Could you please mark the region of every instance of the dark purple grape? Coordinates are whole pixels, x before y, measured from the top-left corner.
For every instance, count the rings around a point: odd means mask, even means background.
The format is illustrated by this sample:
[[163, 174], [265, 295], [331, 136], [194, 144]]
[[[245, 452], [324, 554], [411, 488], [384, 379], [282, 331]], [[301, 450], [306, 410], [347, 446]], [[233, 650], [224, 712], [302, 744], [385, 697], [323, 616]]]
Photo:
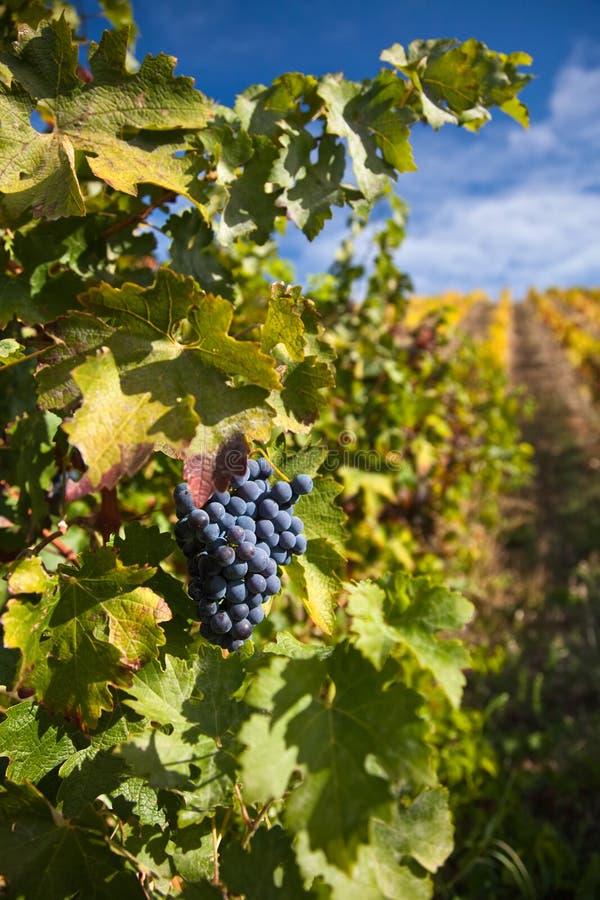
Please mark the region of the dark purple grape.
[[227, 530], [227, 539], [230, 543], [237, 544], [241, 542], [244, 538], [244, 529], [237, 524]]
[[269, 557], [262, 549], [256, 548], [253, 557], [249, 561], [249, 570], [252, 572], [262, 572], [266, 566]]
[[299, 555], [305, 553], [307, 546], [307, 542], [306, 538], [304, 534], [298, 534], [296, 537], [296, 542], [294, 547], [292, 551], [295, 555]]
[[203, 509], [195, 509], [189, 514], [188, 519], [190, 525], [197, 529], [203, 530], [208, 525], [210, 520], [207, 512]]
[[218, 539], [220, 534], [220, 530], [219, 526], [215, 523], [211, 523], [205, 527], [202, 533], [203, 540], [207, 543], [211, 543]]
[[246, 504], [246, 515], [252, 518], [253, 520], [256, 515], [256, 503], [253, 501], [248, 501]]
[[256, 483], [255, 481], [248, 481], [239, 488], [238, 495], [245, 501], [256, 501], [261, 493], [260, 487]]
[[301, 495], [305, 495], [311, 492], [313, 488], [313, 483], [311, 477], [305, 474], [298, 474], [292, 481], [291, 486], [293, 491], [300, 496]]
[[229, 580], [237, 580], [244, 577], [248, 571], [248, 562], [236, 562], [222, 569], [222, 575]]
[[233, 634], [239, 639], [243, 641], [248, 639], [252, 633], [253, 627], [251, 623], [248, 619], [243, 619], [234, 624], [232, 630]]
[[225, 507], [220, 503], [216, 501], [210, 503], [206, 506], [206, 510], [210, 517], [211, 521], [216, 522], [220, 522], [225, 513]]
[[235, 581], [229, 581], [226, 586], [225, 595], [229, 601], [235, 604], [244, 602], [246, 595], [246, 586], [244, 580], [240, 579]]
[[269, 536], [273, 535], [275, 531], [275, 527], [272, 520], [268, 519], [261, 519], [256, 522], [256, 533], [258, 538], [262, 540], [266, 540]]
[[259, 605], [249, 610], [247, 617], [250, 622], [253, 626], [260, 624], [264, 619], [265, 616], [263, 607]]
[[238, 517], [245, 514], [246, 510], [246, 502], [242, 498], [237, 496], [233, 496], [227, 505], [226, 510], [229, 514], [237, 518]]
[[232, 626], [231, 620], [227, 612], [221, 611], [212, 616], [210, 622], [210, 626], [216, 634], [225, 634], [231, 630]]
[[262, 518], [272, 520], [276, 517], [279, 511], [279, 506], [275, 501], [269, 498], [265, 498], [259, 503], [258, 510]]
[[271, 595], [279, 593], [281, 589], [281, 583], [279, 578], [275, 575], [270, 575], [266, 580], [266, 592]]
[[287, 530], [289, 530], [291, 522], [291, 515], [286, 510], [280, 509], [274, 519], [274, 524], [276, 532], [281, 532]]
[[241, 543], [240, 543], [237, 549], [237, 560], [244, 562], [249, 562], [254, 557], [256, 550], [255, 545], [251, 543], [247, 540], [245, 540]]
[[234, 621], [239, 621], [247, 617], [249, 612], [249, 608], [248, 604], [244, 602], [240, 602], [231, 606], [229, 610], [230, 616]]
[[262, 593], [266, 590], [267, 583], [266, 579], [259, 573], [255, 573], [250, 575], [246, 582], [248, 589], [251, 593]]
[[264, 601], [263, 594], [251, 594], [246, 597], [246, 603], [251, 609], [261, 605]]
[[185, 482], [178, 484], [174, 490], [174, 497], [177, 514], [180, 517], [187, 514], [196, 508], [189, 486]]
[[246, 515], [238, 517], [236, 524], [242, 528], [246, 531], [250, 531], [255, 532], [256, 528], [256, 523], [254, 519], [249, 516]]
[[273, 500], [278, 503], [279, 506], [283, 506], [290, 502], [292, 497], [292, 489], [289, 483], [282, 481], [277, 481], [271, 488], [270, 494]]
[[265, 457], [260, 457], [257, 461], [260, 474], [264, 479], [269, 479], [273, 474], [274, 470], [272, 466]]
[[209, 500], [212, 502], [217, 502], [221, 503], [225, 508], [229, 502], [231, 498], [229, 492], [225, 491], [221, 492], [214, 492]]
[[296, 516], [292, 516], [290, 524], [288, 530], [297, 535], [298, 534], [304, 531], [304, 523], [300, 518]]
[[222, 566], [229, 566], [234, 563], [236, 556], [236, 552], [233, 547], [226, 544], [218, 547], [215, 552], [215, 557]]
[[258, 461], [253, 459], [248, 459], [248, 477], [253, 480], [259, 477], [260, 469]]
[[297, 536], [290, 531], [283, 531], [279, 536], [279, 547], [285, 550], [292, 550], [296, 544]]

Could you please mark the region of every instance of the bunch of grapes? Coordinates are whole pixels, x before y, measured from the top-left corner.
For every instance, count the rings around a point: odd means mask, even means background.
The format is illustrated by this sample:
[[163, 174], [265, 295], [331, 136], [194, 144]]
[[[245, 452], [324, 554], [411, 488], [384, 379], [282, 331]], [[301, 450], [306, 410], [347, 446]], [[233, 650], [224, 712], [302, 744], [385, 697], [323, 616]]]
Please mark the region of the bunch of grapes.
[[303, 521], [293, 513], [297, 498], [312, 491], [312, 479], [307, 475], [298, 475], [290, 482], [281, 480], [270, 482], [274, 470], [265, 458], [250, 459], [244, 476], [233, 477], [228, 491], [214, 492], [202, 508], [196, 508], [187, 483], [176, 486], [174, 494], [178, 521], [175, 527], [176, 540], [188, 559], [188, 570], [191, 577], [188, 589], [190, 597], [196, 602], [202, 635], [209, 641], [229, 650], [237, 650], [250, 637], [253, 630], [264, 618], [264, 605], [281, 587], [279, 567], [289, 563], [293, 555], [302, 554], [306, 549]]

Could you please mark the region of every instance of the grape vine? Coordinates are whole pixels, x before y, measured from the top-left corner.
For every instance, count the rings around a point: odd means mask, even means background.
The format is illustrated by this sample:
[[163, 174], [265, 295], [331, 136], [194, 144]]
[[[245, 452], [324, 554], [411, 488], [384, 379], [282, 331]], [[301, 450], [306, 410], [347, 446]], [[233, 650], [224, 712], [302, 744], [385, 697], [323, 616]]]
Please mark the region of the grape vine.
[[[406, 492], [450, 521], [473, 486], [481, 460], [496, 460], [485, 485], [492, 490], [521, 455], [509, 448], [515, 413], [493, 372], [471, 374], [472, 357], [449, 362], [435, 327], [415, 338], [403, 325], [408, 279], [393, 262], [405, 228], [400, 204], [389, 188], [399, 173], [415, 169], [409, 134], [418, 123], [483, 128], [494, 106], [526, 126], [519, 93], [529, 80], [526, 54], [495, 52], [476, 40], [419, 40], [382, 51], [380, 71], [360, 81], [289, 73], [244, 91], [230, 109], [209, 99], [162, 54], [130, 68], [131, 10], [123, 0], [99, 3], [110, 26], [97, 44], [88, 43], [73, 5], [40, 0], [10, 0], [0, 7], [0, 235], [0, 519], [1, 699], [0, 872], [10, 896], [54, 900], [75, 896], [151, 898], [387, 898], [432, 896], [432, 878], [452, 850], [452, 823], [438, 747], [460, 702], [470, 655], [457, 637], [473, 614], [472, 604], [444, 582], [445, 560], [433, 553], [423, 532], [401, 512]], [[339, 206], [364, 223], [374, 203], [388, 203], [392, 216], [376, 239], [378, 254], [364, 305], [351, 301], [357, 266], [347, 245], [333, 270], [306, 297], [277, 253], [277, 237], [286, 221], [312, 240]], [[355, 460], [331, 463], [349, 435], [381, 462], [402, 456], [402, 471], [363, 472]], [[504, 432], [490, 409], [501, 403], [510, 421]], [[166, 264], [154, 236], [158, 229], [170, 243]], [[38, 115], [45, 133], [29, 124]]]

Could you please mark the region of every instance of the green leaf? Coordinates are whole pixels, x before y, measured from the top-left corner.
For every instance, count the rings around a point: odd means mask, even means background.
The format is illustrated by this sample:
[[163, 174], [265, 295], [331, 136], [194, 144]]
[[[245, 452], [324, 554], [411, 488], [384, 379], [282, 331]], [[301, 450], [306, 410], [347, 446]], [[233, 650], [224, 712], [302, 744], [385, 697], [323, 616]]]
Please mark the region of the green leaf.
[[[387, 848], [372, 844], [359, 846], [355, 862], [345, 871], [329, 862], [325, 854], [319, 850], [311, 850], [306, 833], [301, 833], [295, 843], [296, 856], [304, 876], [320, 888], [323, 881], [330, 890], [325, 896], [334, 900], [430, 900], [433, 895], [433, 887], [430, 879], [416, 874], [406, 865], [399, 865], [392, 853]], [[319, 890], [319, 896], [324, 895]]]
[[7, 756], [10, 760], [6, 774], [15, 783], [29, 782], [36, 783], [46, 774], [59, 765], [75, 750], [71, 736], [64, 723], [54, 721], [44, 709], [30, 701], [24, 701], [8, 709], [4, 720], [0, 725], [0, 755]]
[[305, 337], [305, 327], [302, 318], [303, 307], [307, 301], [301, 295], [301, 289], [287, 287], [281, 283], [277, 283], [272, 286], [266, 319], [261, 331], [261, 342], [263, 350], [268, 353], [273, 353], [274, 349], [280, 344], [284, 346], [291, 359], [300, 363], [304, 359]]
[[0, 340], [0, 369], [10, 365], [16, 362], [24, 355], [25, 349], [19, 342], [11, 338]]
[[286, 732], [286, 743], [297, 748], [299, 762], [305, 772], [303, 782], [290, 794], [285, 813], [286, 825], [294, 831], [307, 830], [312, 848], [323, 848], [328, 858], [344, 865], [355, 855], [357, 843], [366, 838], [370, 816], [390, 800], [390, 785], [381, 777], [370, 772], [366, 759], [374, 757], [390, 779], [407, 783], [431, 783], [432, 775], [428, 750], [425, 741], [425, 725], [417, 715], [421, 701], [417, 694], [400, 684], [390, 685], [386, 674], [378, 672], [350, 646], [338, 645], [329, 658], [316, 665], [314, 661], [290, 661], [283, 672], [285, 686], [275, 696], [274, 721], [287, 712], [291, 704], [308, 695], [311, 699], [289, 722]]
[[[116, 189], [135, 196], [139, 182], [153, 183], [198, 201], [197, 173], [186, 159], [173, 155], [187, 148], [186, 131], [204, 128], [212, 111], [204, 96], [194, 89], [192, 79], [173, 76], [174, 59], [163, 55], [147, 57], [135, 74], [126, 70], [128, 31], [105, 32], [99, 45], [90, 54], [91, 82], [81, 82], [77, 75], [77, 54], [67, 22], [62, 19], [41, 25], [38, 31], [22, 28], [13, 52], [3, 54], [2, 61], [14, 78], [10, 88], [0, 85], [0, 115], [5, 125], [0, 142], [0, 157], [4, 158], [0, 189], [9, 196], [9, 207], [14, 214], [32, 206], [35, 216], [54, 217], [85, 214], [85, 202], [75, 169], [75, 153], [81, 150], [94, 174]], [[50, 134], [39, 134], [29, 123], [30, 114], [36, 107], [51, 125]]]
[[156, 442], [179, 442], [185, 440], [198, 421], [192, 407], [192, 398], [188, 396], [172, 409], [159, 401], [151, 402], [151, 391], [130, 396], [123, 392], [116, 363], [112, 353], [107, 348], [72, 371], [72, 375], [83, 397], [83, 403], [71, 420], [63, 424], [72, 445], [78, 448], [87, 466], [85, 480], [69, 495], [72, 497], [82, 492], [84, 485], [87, 490], [112, 489], [124, 476], [135, 474], [151, 455]]
[[0, 795], [0, 870], [8, 883], [10, 893], [16, 897], [26, 897], [31, 900], [45, 900], [79, 895], [99, 900], [109, 900], [117, 896], [126, 900], [142, 900], [146, 896], [136, 875], [122, 855], [112, 851], [100, 817], [93, 817], [84, 824], [66, 820], [31, 786], [16, 786], [7, 781]]
[[371, 825], [373, 841], [381, 847], [386, 847], [399, 860], [409, 855], [432, 874], [443, 865], [453, 849], [453, 829], [446, 791], [442, 787], [422, 792], [408, 807], [399, 806], [396, 810], [391, 822], [375, 818]]
[[177, 788], [186, 791], [189, 803], [201, 809], [201, 817], [214, 805], [222, 803], [232, 788], [231, 761], [228, 732], [239, 724], [243, 709], [234, 696], [241, 686], [243, 675], [240, 658], [232, 655], [226, 660], [219, 649], [203, 643], [197, 656], [190, 660], [182, 660], [166, 655], [164, 672], [158, 663], [152, 663], [135, 676], [132, 686], [127, 690], [132, 696], [126, 702], [138, 713], [157, 723], [168, 727], [169, 734], [158, 728], [147, 729], [142, 735], [122, 745], [120, 752], [136, 775], [147, 778], [153, 787]]
[[287, 570], [288, 575], [297, 595], [301, 597], [306, 610], [316, 625], [327, 634], [332, 634], [335, 623], [336, 599], [341, 588], [340, 575], [344, 565], [344, 559], [330, 542], [321, 538], [308, 541], [305, 554], [292, 560]]
[[80, 568], [61, 566], [58, 575], [47, 579], [47, 586], [39, 603], [10, 601], [4, 619], [6, 646], [20, 649], [22, 654], [19, 681], [21, 687], [33, 690], [49, 709], [73, 718], [85, 728], [94, 728], [102, 711], [114, 708], [109, 685], [125, 687], [131, 682], [131, 673], [156, 656], [165, 639], [159, 623], [169, 620], [171, 614], [163, 600], [150, 589], [137, 586], [152, 576], [153, 570], [122, 567], [111, 549], [105, 548], [96, 552], [83, 554]]
[[[268, 440], [273, 412], [264, 403], [268, 390], [281, 388], [274, 360], [262, 352], [256, 343], [237, 340], [228, 334], [233, 318], [233, 306], [222, 298], [199, 291], [194, 281], [163, 268], [149, 289], [128, 283], [118, 290], [107, 285], [92, 289], [80, 299], [96, 315], [78, 317], [75, 329], [58, 328], [56, 338], [64, 343], [55, 366], [51, 363], [40, 376], [43, 402], [65, 403], [83, 395], [83, 403], [66, 429], [91, 468], [88, 475], [77, 484], [69, 485], [69, 499], [74, 499], [100, 486], [113, 486], [123, 474], [137, 471], [155, 446], [176, 457], [216, 452], [224, 441], [243, 431], [249, 439]], [[59, 387], [67, 369], [95, 348], [100, 355], [76, 368], [67, 389]], [[103, 341], [99, 347], [93, 348], [94, 334]]]
[[238, 842], [228, 843], [222, 855], [221, 876], [230, 891], [243, 896], [249, 900], [279, 900], [284, 897], [288, 900], [300, 900], [316, 896], [312, 891], [305, 891], [294, 853], [288, 835], [278, 824], [268, 830], [263, 827], [256, 832], [248, 848], [244, 851]]
[[356, 645], [363, 655], [378, 668], [382, 667], [389, 656], [405, 650], [414, 655], [421, 666], [430, 671], [455, 707], [459, 705], [465, 679], [462, 669], [469, 663], [469, 656], [461, 641], [438, 636], [439, 632], [461, 629], [472, 616], [473, 606], [460, 594], [434, 582], [428, 577], [414, 578], [405, 573], [398, 572], [376, 582], [364, 581], [349, 587], [348, 611], [352, 617], [351, 630]]

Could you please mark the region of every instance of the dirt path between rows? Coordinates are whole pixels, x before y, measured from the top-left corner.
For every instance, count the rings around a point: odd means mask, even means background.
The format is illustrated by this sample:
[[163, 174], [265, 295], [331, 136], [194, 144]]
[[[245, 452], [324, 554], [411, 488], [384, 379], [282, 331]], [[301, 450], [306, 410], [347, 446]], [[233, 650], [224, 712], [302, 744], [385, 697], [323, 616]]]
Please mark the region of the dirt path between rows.
[[528, 302], [515, 305], [511, 346], [512, 366], [511, 379], [514, 386], [520, 386], [536, 406], [531, 420], [522, 423], [523, 438], [534, 447], [536, 472], [533, 484], [521, 497], [530, 503], [533, 542], [528, 556], [509, 554], [509, 562], [520, 568], [527, 566], [529, 578], [533, 569], [542, 580], [546, 591], [565, 591], [574, 567], [596, 547], [600, 549], [600, 414], [582, 388], [581, 382], [552, 334]]

